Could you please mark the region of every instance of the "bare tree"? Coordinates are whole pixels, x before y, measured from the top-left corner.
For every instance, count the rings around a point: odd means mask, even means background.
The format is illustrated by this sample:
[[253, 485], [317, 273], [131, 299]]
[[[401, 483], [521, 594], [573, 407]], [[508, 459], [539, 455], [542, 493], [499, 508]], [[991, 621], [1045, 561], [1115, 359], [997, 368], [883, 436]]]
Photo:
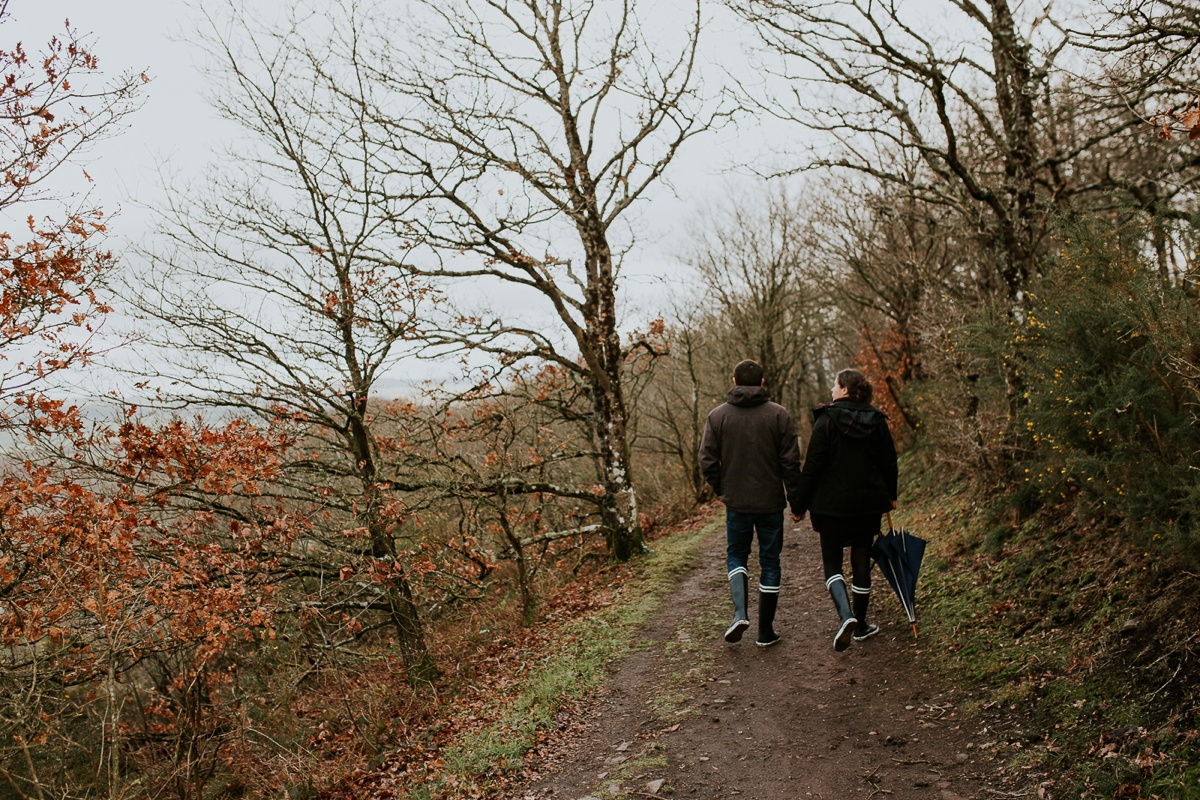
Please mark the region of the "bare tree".
[[1194, 217], [1196, 188], [1200, 175], [1200, 148], [1194, 140], [1200, 136], [1200, 70], [1195, 59], [1200, 28], [1200, 8], [1188, 0], [1125, 0], [1108, 6], [1106, 13], [1089, 20], [1093, 25], [1070, 30], [1073, 40], [1101, 64], [1087, 83], [1094, 93], [1113, 98], [1146, 124], [1140, 134], [1126, 137], [1096, 155], [1101, 182], [1113, 188], [1115, 197], [1139, 210], [1149, 222], [1150, 238], [1160, 276], [1169, 282], [1183, 279], [1180, 254], [1191, 251], [1186, 240]]
[[649, 375], [635, 408], [636, 429], [635, 450], [665, 458], [677, 466], [685, 481], [694, 502], [699, 503], [712, 499], [712, 491], [699, 467], [699, 451], [705, 420], [709, 411], [721, 401], [728, 386], [734, 356], [723, 326], [718, 323], [707, 306], [690, 297], [676, 301], [673, 312], [668, 316], [664, 333], [665, 355], [655, 359], [649, 368]]
[[295, 422], [308, 432], [309, 442], [285, 468], [286, 477], [271, 490], [312, 513], [319, 535], [294, 573], [326, 583], [324, 574], [338, 575], [338, 564], [352, 563], [353, 573], [378, 576], [360, 597], [361, 581], [345, 582], [347, 595], [329, 600], [332, 605], [375, 609], [390, 619], [412, 682], [424, 682], [436, 675], [397, 530], [407, 511], [402, 491], [422, 484], [382, 455], [372, 407], [380, 380], [417, 347], [418, 319], [433, 296], [409, 274], [378, 263], [370, 254], [387, 247], [398, 259], [413, 245], [393, 236], [394, 226], [422, 196], [399, 166], [382, 162], [373, 121], [362, 113], [366, 103], [340, 103], [347, 86], [367, 91], [360, 62], [332, 58], [336, 47], [354, 48], [358, 20], [353, 17], [329, 28], [312, 16], [297, 16], [287, 29], [270, 32], [235, 14], [230, 29], [213, 17], [207, 38], [218, 78], [215, 106], [248, 135], [211, 167], [207, 186], [175, 190], [163, 215], [158, 247], [145, 253], [146, 267], [125, 292], [145, 318], [160, 324], [145, 334], [162, 358], [151, 374], [171, 381], [169, 400]]
[[[664, 173], [686, 141], [708, 129], [715, 120], [698, 97], [696, 58], [702, 20], [697, 2], [687, 22], [659, 27], [658, 40], [675, 37], [676, 45], [667, 58], [639, 19], [634, 0], [611, 4], [573, 0], [430, 2], [417, 4], [435, 23], [419, 32], [423, 42], [440, 42], [438, 48], [420, 47], [421, 59], [396, 56], [397, 30], [387, 29], [372, 61], [376, 83], [390, 93], [388, 102], [371, 105], [372, 118], [390, 135], [376, 144], [403, 153], [423, 170], [430, 195], [422, 220], [397, 226], [402, 235], [416, 235], [433, 248], [437, 263], [397, 265], [423, 276], [505, 287], [517, 308], [500, 315], [472, 311], [435, 339], [444, 347], [486, 354], [506, 365], [533, 358], [566, 369], [591, 396], [591, 426], [602, 471], [601, 517], [611, 557], [624, 561], [643, 548], [630, 460], [622, 369], [629, 350], [622, 346], [617, 301], [623, 219]], [[533, 307], [553, 323], [531, 322], [518, 311]], [[396, 264], [395, 258], [380, 253], [382, 263]]]
[[753, 358], [763, 365], [765, 385], [778, 402], [793, 408], [809, 403], [828, 388], [824, 380], [825, 357], [830, 353], [830, 342], [838, 336], [836, 309], [833, 302], [836, 276], [817, 257], [820, 244], [812, 206], [806, 207], [781, 188], [755, 199], [744, 199], [710, 215], [694, 238], [700, 243], [689, 260], [699, 277], [702, 300], [728, 331], [725, 341], [733, 344], [736, 358], [725, 369], [729, 375], [737, 358]]
[[[740, 359], [753, 358], [763, 364], [766, 384], [774, 399], [795, 411], [826, 399], [834, 370], [853, 354], [854, 323], [837, 305], [839, 287], [845, 280], [841, 266], [827, 259], [819, 237], [827, 235], [818, 204], [802, 203], [784, 189], [764, 187], [759, 195], [744, 195], [702, 216], [692, 235], [696, 245], [686, 258], [695, 272], [694, 291], [677, 293], [665, 321], [665, 354], [656, 361], [638, 407], [638, 450], [664, 456], [677, 463], [697, 503], [712, 497], [698, 465], [699, 444], [708, 412], [726, 396], [732, 381], [732, 368]], [[800, 428], [808, 424], [807, 414], [796, 414]]]
[[814, 259], [823, 264], [832, 278], [832, 290], [842, 311], [865, 332], [860, 347], [872, 352], [883, 368], [884, 389], [891, 397], [890, 407], [900, 413], [911, 427], [914, 423], [902, 401], [902, 390], [909, 381], [924, 377], [923, 330], [931, 318], [951, 306], [976, 307], [984, 301], [987, 283], [979, 274], [979, 244], [973, 232], [964, 228], [953, 210], [923, 202], [909, 187], [892, 184], [869, 186], [843, 184], [822, 203]]
[[[586, 545], [601, 527], [591, 522], [598, 506], [596, 463], [587, 427], [577, 424], [577, 417], [587, 413], [585, 398], [564, 370], [547, 364], [535, 370], [532, 365], [510, 371], [508, 379], [466, 397], [454, 396], [427, 418], [437, 435], [405, 437], [421, 441], [412, 458], [420, 461], [427, 478], [437, 487], [437, 497], [426, 517], [438, 510], [452, 515], [467, 539], [478, 540], [487, 551], [496, 554], [488, 562], [511, 560], [516, 572], [515, 581], [526, 623], [532, 623], [536, 615], [536, 578], [544, 560]], [[480, 562], [481, 574], [491, 566]]]
[[1196, 76], [1195, 60], [1200, 43], [1200, 8], [1191, 0], [1118, 0], [1106, 4], [1107, 13], [1094, 27], [1072, 29], [1081, 44], [1095, 51], [1117, 54], [1122, 57], [1121, 76], [1127, 84], [1132, 76], [1143, 87], [1170, 85], [1195, 91], [1197, 87], [1190, 83]]
[[[886, 0], [837, 0], [819, 5], [777, 0], [755, 0], [739, 11], [757, 26], [768, 49], [782, 59], [778, 76], [793, 82], [789, 103], [769, 103], [770, 110], [827, 136], [804, 167], [842, 169], [878, 183], [904, 187], [921, 202], [952, 210], [965, 230], [973, 230], [987, 258], [981, 279], [999, 291], [1015, 311], [1030, 279], [1038, 274], [1054, 212], [1084, 190], [1101, 190], [1100, 185], [1081, 186], [1073, 172], [1078, 159], [1139, 124], [1135, 114], [1103, 97], [1092, 103], [1086, 93], [1071, 92], [1057, 65], [1069, 42], [1040, 16], [1020, 12], [1007, 0], [945, 0], [937, 6], [963, 33], [948, 40], [922, 24], [931, 10]], [[1021, 397], [1019, 373], [1013, 364], [1006, 375], [1010, 405]], [[1059, 114], [1058, 103], [1070, 103], [1072, 115]]]

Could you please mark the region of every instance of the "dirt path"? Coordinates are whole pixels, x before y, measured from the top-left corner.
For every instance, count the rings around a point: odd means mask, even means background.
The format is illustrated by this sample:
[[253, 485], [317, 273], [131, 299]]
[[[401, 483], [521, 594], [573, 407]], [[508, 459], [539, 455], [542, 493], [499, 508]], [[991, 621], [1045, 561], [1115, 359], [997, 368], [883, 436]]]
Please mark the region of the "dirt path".
[[[890, 590], [876, 573], [872, 614], [882, 633], [839, 654], [832, 649], [835, 615], [822, 578], [814, 535], [806, 522], [787, 536], [783, 559], [783, 590], [776, 627], [784, 641], [766, 650], [754, 645], [754, 624], [738, 645], [719, 640], [731, 612], [724, 575], [724, 527], [714, 527], [695, 563], [643, 634], [645, 646], [621, 663], [606, 689], [585, 712], [563, 720], [554, 739], [532, 757], [528, 783], [507, 795], [512, 800], [566, 800], [653, 797], [770, 800], [885, 797], [916, 800], [1020, 796], [1002, 789], [993, 763], [978, 747], [989, 735], [979, 722], [962, 718], [950, 701], [929, 688], [914, 660], [915, 650], [937, 643], [915, 641]], [[751, 601], [751, 621], [756, 621], [756, 603]], [[752, 593], [757, 570], [752, 566]]]

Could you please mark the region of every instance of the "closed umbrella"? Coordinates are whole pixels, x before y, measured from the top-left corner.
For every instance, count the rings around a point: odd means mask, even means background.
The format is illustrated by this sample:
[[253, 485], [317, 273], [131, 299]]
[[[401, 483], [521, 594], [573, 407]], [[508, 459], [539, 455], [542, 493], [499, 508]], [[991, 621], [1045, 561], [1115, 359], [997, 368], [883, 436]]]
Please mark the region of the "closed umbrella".
[[926, 546], [926, 541], [903, 528], [894, 528], [890, 514], [888, 514], [889, 531], [878, 537], [872, 548], [872, 555], [876, 564], [899, 599], [912, 626], [915, 638], [917, 634], [915, 604], [916, 583]]

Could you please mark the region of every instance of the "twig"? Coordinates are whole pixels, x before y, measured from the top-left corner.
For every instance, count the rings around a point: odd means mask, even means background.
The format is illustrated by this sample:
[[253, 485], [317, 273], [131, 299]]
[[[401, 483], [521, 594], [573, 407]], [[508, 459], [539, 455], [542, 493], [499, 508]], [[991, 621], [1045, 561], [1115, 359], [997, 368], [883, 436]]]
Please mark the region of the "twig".
[[549, 532], [534, 536], [521, 539], [520, 543], [523, 547], [539, 543], [552, 541], [573, 536], [590, 534], [600, 530], [602, 526], [598, 524], [594, 524], [573, 529], [560, 531]]
[[906, 759], [902, 759], [894, 757], [890, 759], [895, 763], [912, 765], [913, 764], [928, 764], [932, 762], [925, 760], [918, 759], [916, 760]]
[[1193, 633], [1184, 640], [1171, 648], [1165, 653], [1146, 667], [1143, 669], [1148, 669], [1156, 665], [1176, 652], [1183, 649], [1185, 645], [1189, 644], [1192, 640], [1196, 638], [1197, 634]]
[[953, 707], [952, 705], [942, 706], [932, 705], [934, 704], [929, 704], [925, 707], [931, 710], [939, 712], [937, 716], [932, 719], [939, 720], [946, 715], [949, 710]]
[[876, 774], [883, 765], [879, 764], [867, 774], [861, 778], [870, 785], [873, 790], [866, 800], [872, 798], [877, 794], [891, 794], [891, 791], [880, 787], [874, 779]]
[[1029, 796], [1032, 792], [1006, 792], [985, 787], [985, 790], [990, 793], [998, 796], [1007, 797], [1024, 797]]
[[1183, 664], [1179, 664], [1170, 679], [1156, 690], [1150, 694], [1147, 700], [1151, 700], [1155, 697], [1175, 681], [1176, 678], [1182, 669]]
[[[17, 777], [2, 767], [0, 767], [0, 776], [4, 777], [12, 790], [16, 793], [20, 800], [30, 800], [29, 796], [22, 792], [16, 783]], [[21, 777], [21, 780], [28, 782], [28, 779]]]
[[44, 800], [45, 795], [43, 794], [41, 783], [32, 759], [29, 748], [23, 736], [15, 735], [12, 737], [19, 745], [24, 755], [30, 775], [30, 782], [35, 789], [38, 800]]

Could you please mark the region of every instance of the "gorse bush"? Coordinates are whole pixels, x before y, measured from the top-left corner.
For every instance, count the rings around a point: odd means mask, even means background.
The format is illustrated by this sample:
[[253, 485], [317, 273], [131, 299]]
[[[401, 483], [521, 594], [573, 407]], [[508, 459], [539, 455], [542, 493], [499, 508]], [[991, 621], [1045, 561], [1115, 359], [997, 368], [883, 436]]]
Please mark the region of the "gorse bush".
[[1061, 250], [1045, 276], [1031, 287], [1022, 317], [1012, 323], [1012, 348], [1025, 388], [1015, 425], [1026, 446], [1016, 465], [1030, 492], [1043, 502], [1057, 502], [1077, 494], [1101, 504], [1138, 536], [1139, 544], [1166, 539], [1200, 559], [1200, 472], [1195, 467], [1200, 446], [1196, 389], [1181, 369], [1200, 345], [1196, 303], [1185, 290], [1163, 280], [1142, 255], [1143, 230], [1092, 219], [1063, 227]]

